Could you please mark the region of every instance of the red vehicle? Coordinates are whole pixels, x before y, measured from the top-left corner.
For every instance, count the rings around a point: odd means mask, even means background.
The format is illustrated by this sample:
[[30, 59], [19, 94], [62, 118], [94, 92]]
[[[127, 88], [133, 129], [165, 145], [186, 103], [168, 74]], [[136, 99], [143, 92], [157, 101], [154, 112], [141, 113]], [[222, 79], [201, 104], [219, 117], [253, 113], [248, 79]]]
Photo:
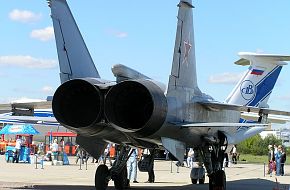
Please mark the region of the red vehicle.
[[63, 151], [60, 149], [64, 148], [63, 149], [64, 152], [65, 151], [67, 155], [74, 155], [76, 154], [75, 147], [76, 134], [71, 132], [48, 132], [45, 136], [45, 149], [46, 153], [49, 149], [50, 151], [50, 144], [52, 143], [53, 139], [57, 139], [59, 146], [60, 151]]

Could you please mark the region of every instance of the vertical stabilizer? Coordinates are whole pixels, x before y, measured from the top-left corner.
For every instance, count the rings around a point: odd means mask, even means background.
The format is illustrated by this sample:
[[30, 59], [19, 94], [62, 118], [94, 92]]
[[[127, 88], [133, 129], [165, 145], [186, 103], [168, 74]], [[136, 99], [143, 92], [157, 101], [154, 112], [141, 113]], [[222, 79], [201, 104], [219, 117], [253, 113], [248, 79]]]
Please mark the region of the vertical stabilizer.
[[95, 66], [88, 50], [80, 32], [71, 12], [67, 4], [66, 0], [50, 0], [49, 5], [51, 8], [51, 15], [53, 22], [54, 31], [58, 55], [60, 70], [60, 77], [62, 83], [68, 80], [76, 78], [83, 78], [87, 77], [100, 78], [99, 74]]
[[243, 65], [250, 65], [247, 71], [225, 101], [226, 102], [232, 104], [245, 105], [249, 106], [262, 107], [268, 107], [267, 102], [274, 87], [283, 65], [288, 64], [283, 61], [290, 61], [290, 56], [279, 55], [250, 53], [246, 52], [242, 52], [238, 55], [242, 58], [234, 64]]
[[194, 89], [196, 93], [200, 93], [197, 83], [196, 68], [195, 52], [194, 39], [193, 20], [193, 16], [192, 9], [194, 8], [191, 0], [181, 0], [178, 5], [179, 9], [177, 19], [178, 19], [176, 35], [172, 67], [171, 74], [169, 78], [168, 92], [175, 90], [179, 88], [187, 88]]

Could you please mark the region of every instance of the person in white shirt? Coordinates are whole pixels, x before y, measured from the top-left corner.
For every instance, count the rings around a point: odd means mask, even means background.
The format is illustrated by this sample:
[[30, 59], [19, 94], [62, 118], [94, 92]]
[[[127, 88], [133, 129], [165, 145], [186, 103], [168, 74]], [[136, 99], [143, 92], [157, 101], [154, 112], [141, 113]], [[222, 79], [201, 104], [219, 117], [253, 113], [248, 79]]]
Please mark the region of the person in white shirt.
[[138, 150], [137, 148], [133, 148], [132, 151], [132, 153], [129, 158], [127, 162], [127, 166], [128, 178], [129, 180], [133, 180], [133, 183], [138, 183], [137, 178], [137, 166], [138, 154]]
[[193, 168], [194, 155], [194, 151], [193, 148], [190, 148], [187, 155], [187, 167], [189, 168]]
[[58, 139], [54, 139], [54, 141], [51, 146], [51, 149], [54, 161], [55, 160], [57, 160], [58, 154], [58, 148], [59, 150], [57, 140]]
[[236, 145], [233, 145], [233, 146], [230, 152], [232, 156], [232, 162], [233, 164], [237, 164], [237, 150]]
[[22, 138], [22, 136], [17, 136], [15, 148], [15, 160], [17, 164], [19, 162], [19, 158], [21, 147], [23, 143]]

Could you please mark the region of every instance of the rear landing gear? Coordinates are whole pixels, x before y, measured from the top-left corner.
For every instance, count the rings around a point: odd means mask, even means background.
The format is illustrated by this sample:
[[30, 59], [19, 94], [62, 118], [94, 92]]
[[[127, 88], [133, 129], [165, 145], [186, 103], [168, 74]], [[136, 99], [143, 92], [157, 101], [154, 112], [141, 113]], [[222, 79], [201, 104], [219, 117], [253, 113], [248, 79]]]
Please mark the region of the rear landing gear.
[[227, 147], [227, 143], [225, 135], [221, 132], [218, 132], [218, 138], [205, 138], [206, 142], [207, 142], [204, 146], [197, 148], [198, 153], [200, 157], [198, 161], [203, 161], [204, 164], [206, 168], [209, 179], [209, 190], [226, 190], [226, 177], [225, 173], [222, 169], [224, 157], [224, 153]]
[[95, 189], [98, 190], [106, 190], [108, 185], [108, 183], [111, 179], [114, 181], [114, 185], [116, 190], [123, 190], [129, 187], [130, 186], [129, 181], [127, 178], [127, 169], [126, 167], [127, 161], [131, 154], [131, 148], [129, 148], [125, 146], [124, 145], [121, 149], [119, 156], [117, 157], [113, 165], [110, 169], [105, 165], [99, 165], [99, 166], [96, 171], [95, 178]]
[[95, 178], [95, 186], [96, 190], [106, 190], [108, 185], [109, 179], [110, 181], [109, 176], [109, 171], [107, 166], [105, 165], [99, 165], [96, 171]]
[[224, 171], [222, 170], [218, 170], [218, 171], [214, 173], [210, 176], [209, 177], [209, 190], [226, 190], [226, 176]]
[[122, 190], [128, 188], [130, 184], [129, 183], [129, 179], [127, 179], [127, 169], [126, 167], [124, 168], [123, 169], [120, 174], [115, 176], [114, 183], [115, 189], [118, 190]]

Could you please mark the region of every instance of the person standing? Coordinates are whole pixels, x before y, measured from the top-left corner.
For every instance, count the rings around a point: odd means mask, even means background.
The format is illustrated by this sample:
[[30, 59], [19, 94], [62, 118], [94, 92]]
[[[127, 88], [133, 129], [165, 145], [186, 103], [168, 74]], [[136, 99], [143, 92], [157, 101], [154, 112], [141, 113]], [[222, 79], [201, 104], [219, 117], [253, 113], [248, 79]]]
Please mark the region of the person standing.
[[83, 154], [84, 152], [80, 145], [77, 144], [76, 147], [76, 157], [77, 157], [75, 162], [77, 165], [79, 159], [80, 161], [81, 162], [79, 163], [84, 164], [84, 160], [83, 159], [84, 155]]
[[106, 149], [104, 151], [103, 160], [104, 164], [106, 164], [106, 160], [108, 159], [111, 167], [112, 165], [112, 161], [110, 155], [110, 150], [112, 145], [109, 143], [106, 147]]
[[138, 149], [133, 147], [132, 152], [127, 162], [127, 166], [128, 178], [129, 181], [133, 179], [133, 183], [138, 183], [137, 178], [137, 167], [138, 153]]
[[17, 164], [19, 161], [21, 147], [23, 143], [22, 138], [22, 136], [17, 136], [15, 148], [15, 160]]
[[65, 151], [65, 145], [63, 137], [60, 141], [60, 151], [63, 152]]
[[281, 151], [282, 146], [280, 145], [279, 145], [276, 153], [275, 154], [276, 168], [276, 176], [280, 176], [281, 174], [281, 164], [282, 150]]
[[187, 167], [189, 168], [193, 168], [194, 155], [194, 151], [193, 148], [190, 148], [187, 155]]
[[237, 150], [236, 145], [233, 145], [231, 152], [230, 152], [232, 156], [232, 162], [233, 164], [237, 164]]
[[148, 165], [148, 181], [144, 182], [147, 183], [154, 183], [155, 181], [154, 166], [154, 149], [150, 151], [149, 149], [144, 149], [143, 154], [144, 159], [148, 159], [149, 164]]
[[285, 149], [283, 146], [282, 148], [281, 163], [281, 176], [284, 176], [284, 165], [286, 161], [286, 154]]
[[281, 148], [283, 146], [279, 145], [276, 153], [275, 154], [276, 168], [276, 176], [282, 175], [281, 174], [281, 159], [282, 155]]
[[274, 152], [273, 147], [272, 145], [268, 145], [268, 175], [269, 173], [271, 177], [272, 175], [273, 169], [274, 169], [273, 167], [275, 160]]
[[51, 146], [52, 156], [53, 154], [53, 160], [57, 160], [58, 156], [58, 151], [59, 147], [57, 141], [57, 139], [54, 139], [54, 141]]

